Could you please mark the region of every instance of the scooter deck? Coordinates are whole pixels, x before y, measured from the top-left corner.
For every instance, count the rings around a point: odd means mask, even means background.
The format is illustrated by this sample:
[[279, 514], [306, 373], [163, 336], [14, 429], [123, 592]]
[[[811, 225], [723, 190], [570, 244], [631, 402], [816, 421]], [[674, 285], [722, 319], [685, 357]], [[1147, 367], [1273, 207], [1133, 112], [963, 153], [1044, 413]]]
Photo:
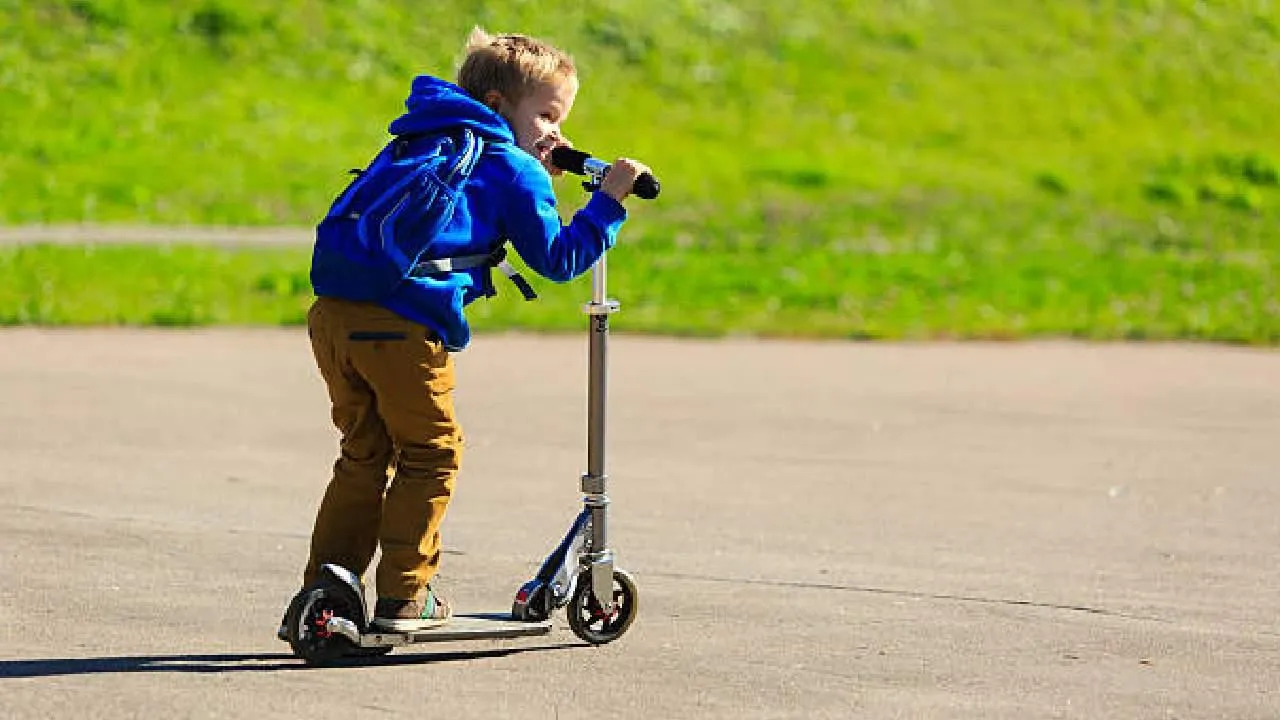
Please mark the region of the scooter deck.
[[538, 622], [516, 620], [505, 614], [471, 614], [466, 615], [456, 615], [446, 624], [437, 628], [409, 633], [372, 631], [361, 635], [360, 646], [368, 648], [395, 647], [414, 644], [487, 639], [503, 639], [547, 635], [553, 627], [550, 619]]

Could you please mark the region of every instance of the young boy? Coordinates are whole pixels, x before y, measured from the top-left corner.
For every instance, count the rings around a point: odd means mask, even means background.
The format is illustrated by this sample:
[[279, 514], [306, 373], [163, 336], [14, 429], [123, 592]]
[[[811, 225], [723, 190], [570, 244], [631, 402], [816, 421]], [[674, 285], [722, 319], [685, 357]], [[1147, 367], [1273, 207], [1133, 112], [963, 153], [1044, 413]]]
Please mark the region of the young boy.
[[[376, 570], [375, 626], [388, 631], [417, 631], [445, 623], [451, 615], [450, 605], [429, 585], [440, 564], [440, 529], [458, 473], [463, 442], [452, 400], [455, 378], [451, 352], [463, 349], [471, 338], [462, 307], [492, 290], [488, 268], [476, 268], [405, 280], [381, 303], [357, 302], [341, 297], [332, 263], [313, 263], [312, 280], [317, 298], [307, 318], [315, 358], [332, 402], [332, 418], [341, 435], [340, 454], [317, 513], [303, 582], [312, 583], [322, 565], [331, 562], [363, 576], [379, 546], [383, 554]], [[467, 127], [484, 139], [484, 147], [451, 220], [431, 242], [446, 257], [486, 254], [505, 238], [534, 272], [556, 281], [567, 281], [587, 271], [614, 242], [627, 213], [621, 204], [645, 166], [624, 157], [613, 163], [600, 188], [565, 226], [560, 220], [549, 175], [559, 173], [548, 163], [552, 148], [566, 143], [560, 128], [570, 114], [579, 86], [571, 57], [544, 42], [523, 35], [490, 35], [478, 28], [471, 33], [456, 85], [426, 75], [415, 78], [405, 113], [389, 125], [390, 134], [408, 138]]]

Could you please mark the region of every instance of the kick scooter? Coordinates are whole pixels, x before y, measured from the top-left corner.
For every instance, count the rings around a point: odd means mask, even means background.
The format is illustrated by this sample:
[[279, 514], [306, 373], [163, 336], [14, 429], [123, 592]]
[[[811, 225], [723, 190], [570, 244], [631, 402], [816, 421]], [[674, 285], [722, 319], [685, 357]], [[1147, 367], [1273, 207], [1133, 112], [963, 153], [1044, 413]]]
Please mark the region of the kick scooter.
[[[344, 657], [382, 655], [395, 648], [414, 644], [545, 635], [552, 629], [552, 612], [567, 606], [568, 625], [580, 639], [597, 646], [620, 638], [635, 619], [639, 594], [631, 574], [616, 566], [614, 552], [608, 545], [607, 510], [609, 503], [605, 470], [606, 350], [610, 315], [619, 310], [619, 303], [606, 297], [606, 258], [602, 256], [592, 270], [592, 300], [583, 309], [589, 317], [588, 432], [587, 472], [582, 477], [583, 508], [558, 546], [546, 557], [535, 577], [518, 589], [509, 614], [459, 615], [440, 628], [407, 633], [383, 631], [373, 626], [362, 580], [350, 570], [331, 564], [324, 565], [317, 580], [302, 589], [291, 602], [285, 616], [284, 634], [294, 653], [309, 664], [321, 665]], [[607, 168], [589, 167], [586, 172], [597, 187]]]

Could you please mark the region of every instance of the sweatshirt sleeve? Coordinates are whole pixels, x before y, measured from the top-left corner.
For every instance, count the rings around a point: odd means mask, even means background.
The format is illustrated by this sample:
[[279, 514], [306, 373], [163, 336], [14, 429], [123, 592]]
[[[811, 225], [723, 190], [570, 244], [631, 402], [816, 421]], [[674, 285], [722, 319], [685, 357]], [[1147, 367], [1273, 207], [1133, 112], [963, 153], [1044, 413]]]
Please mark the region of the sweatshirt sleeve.
[[608, 194], [597, 191], [566, 225], [561, 222], [549, 176], [538, 167], [522, 170], [515, 178], [505, 211], [505, 231], [517, 253], [534, 272], [553, 281], [562, 282], [575, 278], [590, 269], [601, 255], [615, 244], [618, 232], [627, 216], [625, 208]]

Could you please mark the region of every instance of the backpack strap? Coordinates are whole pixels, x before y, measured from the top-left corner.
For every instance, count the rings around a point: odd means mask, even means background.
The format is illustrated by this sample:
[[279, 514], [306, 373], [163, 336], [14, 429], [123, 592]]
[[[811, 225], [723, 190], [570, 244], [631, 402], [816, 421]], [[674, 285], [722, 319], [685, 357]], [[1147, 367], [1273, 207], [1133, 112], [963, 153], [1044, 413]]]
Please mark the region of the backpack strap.
[[409, 277], [418, 277], [455, 272], [477, 268], [497, 268], [517, 287], [526, 301], [531, 301], [538, 298], [533, 288], [513, 266], [505, 259], [507, 252], [505, 240], [490, 253], [421, 260], [410, 270]]
[[520, 291], [526, 301], [531, 301], [537, 299], [537, 295], [533, 288], [517, 270], [507, 261], [504, 259], [499, 261], [497, 267]]
[[494, 253], [488, 253], [423, 260], [419, 261], [410, 272], [410, 277], [417, 277], [435, 274], [441, 274], [488, 266], [493, 267], [499, 262], [494, 260]]

